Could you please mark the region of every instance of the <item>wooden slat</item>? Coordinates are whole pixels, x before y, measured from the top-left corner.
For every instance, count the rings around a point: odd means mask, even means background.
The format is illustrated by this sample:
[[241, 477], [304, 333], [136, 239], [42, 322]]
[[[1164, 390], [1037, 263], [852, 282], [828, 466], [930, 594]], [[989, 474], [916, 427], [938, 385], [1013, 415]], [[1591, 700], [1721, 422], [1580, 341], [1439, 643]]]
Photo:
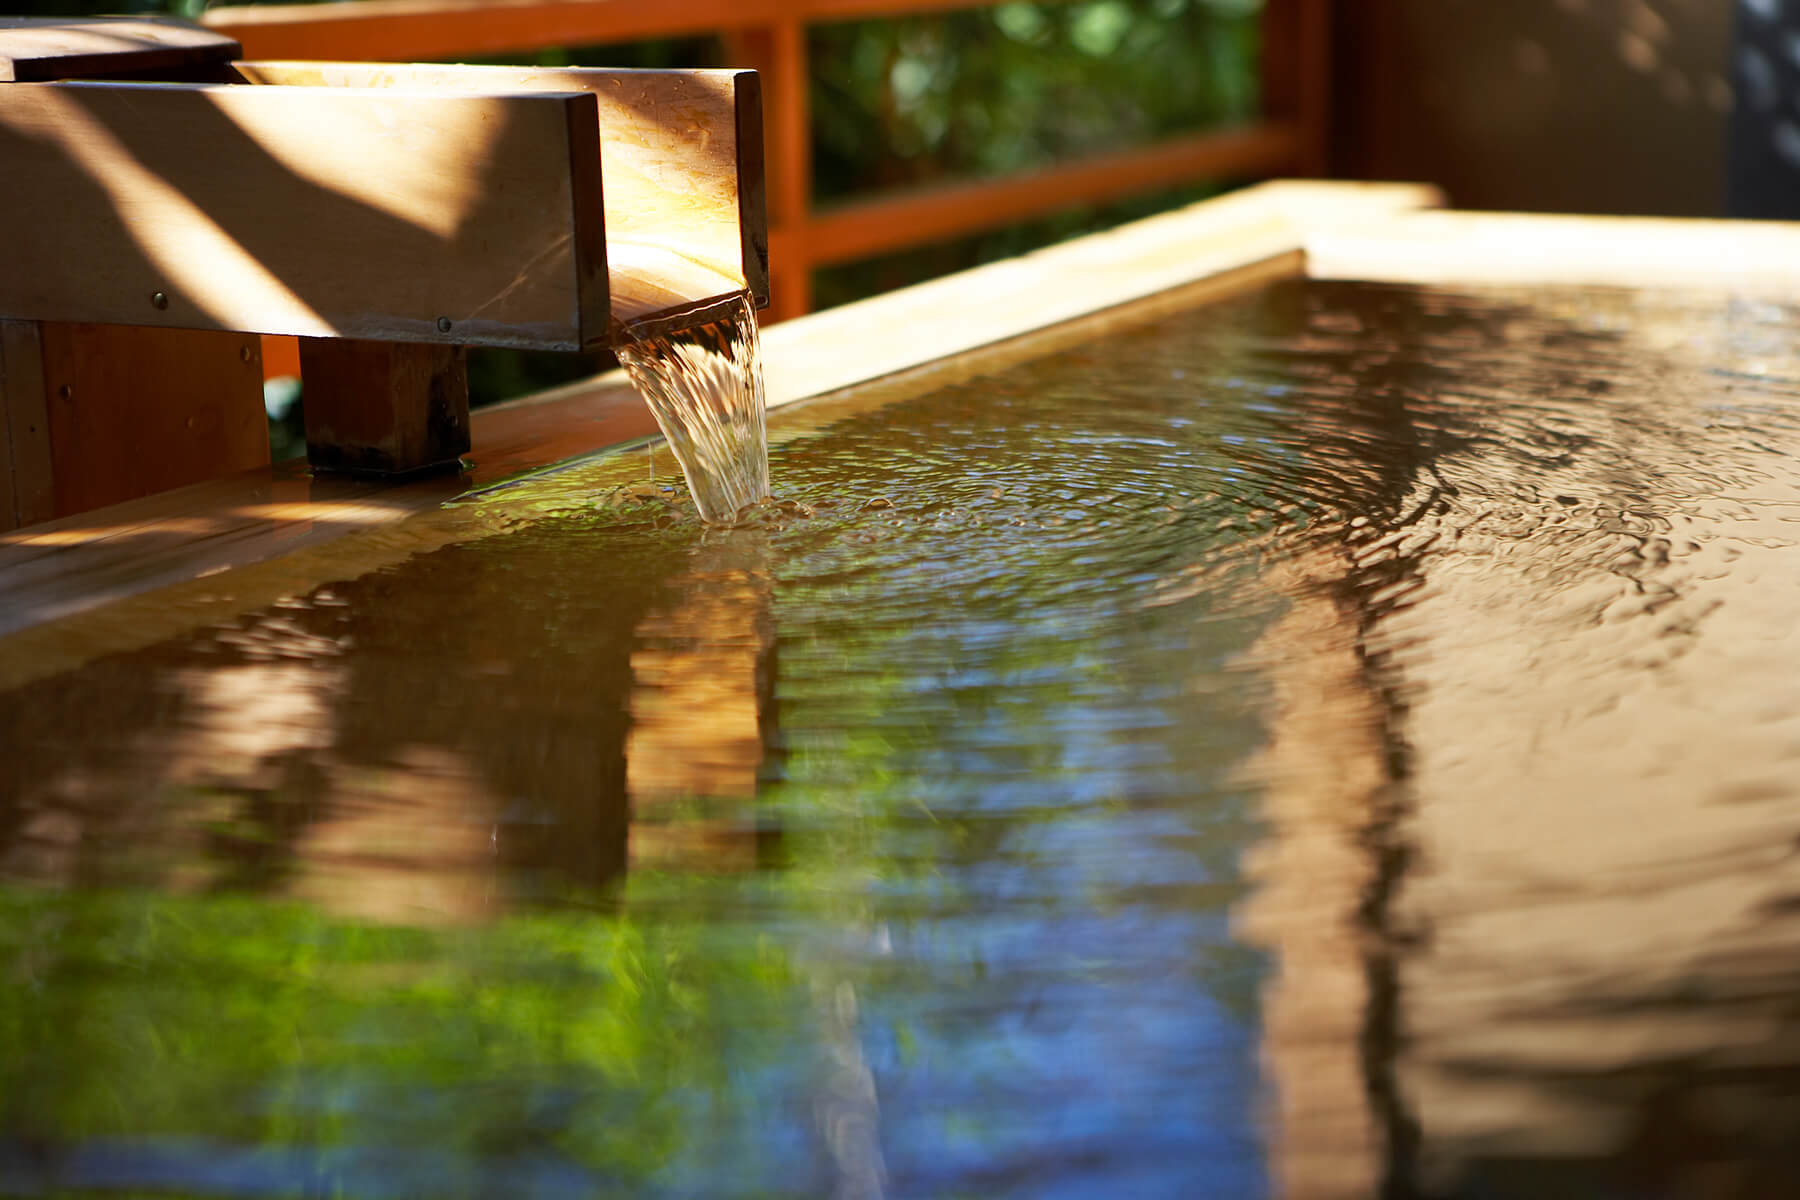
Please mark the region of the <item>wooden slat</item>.
[[266, 464], [269, 460], [268, 426], [263, 404], [260, 348], [254, 335], [107, 325], [48, 324], [41, 326], [56, 515], [75, 513]]
[[[483, 93], [584, 92], [597, 99], [605, 232], [609, 243], [630, 242], [701, 262], [716, 273], [735, 274], [763, 304], [768, 300], [768, 230], [762, 173], [760, 92], [752, 72], [731, 70], [671, 71], [247, 61], [236, 65], [244, 79], [258, 84], [479, 92]], [[611, 281], [621, 318], [632, 316], [633, 279], [615, 277]]]
[[1154, 187], [1201, 179], [1229, 179], [1264, 175], [1294, 160], [1300, 145], [1295, 128], [1285, 124], [1259, 124], [1251, 127], [1190, 135], [1146, 147], [1071, 162], [1039, 171], [878, 198], [849, 205], [816, 216], [799, 231], [779, 230], [772, 251], [778, 259], [787, 253], [803, 253], [815, 264], [842, 262], [1007, 223], [1074, 204], [1098, 202]]
[[127, 75], [144, 76], [154, 72], [183, 72], [228, 62], [241, 54], [241, 46], [229, 36], [182, 22], [132, 17], [70, 17], [46, 18], [0, 17], [0, 81], [39, 81], [69, 78], [114, 78]]
[[41, 328], [37, 322], [0, 320], [0, 421], [5, 424], [10, 460], [12, 507], [10, 518], [12, 525], [27, 525], [55, 516], [54, 476], [52, 466], [49, 418]]
[[59, 83], [0, 86], [0, 157], [9, 167], [0, 202], [0, 317], [570, 350], [602, 344], [607, 329], [600, 215], [578, 205], [578, 193], [598, 193], [595, 99], [585, 94], [473, 95], [362, 89]]

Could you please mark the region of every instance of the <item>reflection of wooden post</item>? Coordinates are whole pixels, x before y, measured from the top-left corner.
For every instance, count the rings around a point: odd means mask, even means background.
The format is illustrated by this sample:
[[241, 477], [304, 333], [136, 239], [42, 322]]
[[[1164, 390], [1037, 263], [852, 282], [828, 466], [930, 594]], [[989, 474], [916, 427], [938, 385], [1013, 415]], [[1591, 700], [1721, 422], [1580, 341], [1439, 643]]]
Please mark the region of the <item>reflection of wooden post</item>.
[[1268, 832], [1253, 854], [1256, 893], [1239, 915], [1245, 934], [1273, 954], [1277, 971], [1263, 992], [1263, 1060], [1273, 1082], [1275, 1109], [1269, 1156], [1277, 1194], [1289, 1200], [1355, 1200], [1380, 1194], [1386, 1139], [1368, 1098], [1363, 1041], [1371, 1003], [1361, 912], [1378, 867], [1363, 840], [1388, 781], [1380, 706], [1363, 679], [1356, 622], [1323, 587], [1333, 578], [1333, 559], [1306, 563], [1304, 551], [1291, 579], [1275, 584], [1290, 600], [1289, 610], [1251, 652], [1273, 686], [1268, 746], [1254, 766], [1264, 785], [1262, 816]]
[[693, 571], [676, 581], [677, 603], [654, 610], [637, 627], [639, 646], [632, 654], [631, 730], [627, 743], [627, 789], [634, 806], [629, 848], [633, 863], [673, 860], [698, 866], [744, 868], [756, 864], [758, 835], [751, 821], [726, 814], [660, 822], [643, 820], [677, 799], [738, 800], [754, 797], [764, 750], [763, 719], [771, 683], [767, 660], [774, 641], [769, 577], [762, 561], [767, 548], [742, 535], [698, 557]]

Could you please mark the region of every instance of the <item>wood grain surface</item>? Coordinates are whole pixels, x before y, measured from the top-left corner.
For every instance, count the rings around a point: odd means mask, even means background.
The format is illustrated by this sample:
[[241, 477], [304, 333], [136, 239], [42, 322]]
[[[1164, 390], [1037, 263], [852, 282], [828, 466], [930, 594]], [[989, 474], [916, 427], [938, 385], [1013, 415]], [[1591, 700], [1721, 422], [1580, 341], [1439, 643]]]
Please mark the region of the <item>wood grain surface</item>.
[[105, 78], [161, 72], [184, 73], [229, 61], [241, 55], [241, 45], [231, 36], [179, 21], [134, 17], [55, 17], [41, 18], [5, 16], [0, 17], [0, 81], [29, 82], [77, 77]]
[[590, 201], [599, 193], [596, 102], [589, 94], [474, 94], [383, 89], [54, 83], [0, 86], [0, 159], [9, 165], [0, 200], [0, 317], [565, 350], [599, 346], [607, 332], [602, 227]]
[[[763, 171], [760, 90], [755, 72], [731, 70], [640, 70], [248, 61], [235, 65], [245, 80], [259, 84], [509, 93], [520, 92], [581, 92], [594, 95], [598, 106], [603, 204], [607, 239], [660, 248], [673, 257], [691, 259], [748, 286], [760, 305], [768, 302], [768, 230]], [[635, 277], [613, 269], [613, 288], [631, 293]], [[627, 301], [621, 319], [637, 307]]]

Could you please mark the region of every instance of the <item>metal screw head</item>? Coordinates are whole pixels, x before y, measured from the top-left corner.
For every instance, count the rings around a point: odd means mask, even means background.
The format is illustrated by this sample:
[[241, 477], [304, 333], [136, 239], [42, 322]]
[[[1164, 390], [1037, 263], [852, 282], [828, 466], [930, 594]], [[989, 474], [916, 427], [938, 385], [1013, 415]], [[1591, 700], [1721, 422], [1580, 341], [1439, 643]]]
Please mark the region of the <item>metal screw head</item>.
[[449, 317], [440, 316], [436, 323], [438, 331], [442, 333], [449, 333], [454, 325]]
[[246, 344], [240, 348], [240, 355], [241, 361], [248, 363], [252, 360], [253, 354], [252, 347]]
[[153, 306], [160, 310], [167, 310], [170, 301], [164, 292], [158, 291], [151, 295], [150, 300]]

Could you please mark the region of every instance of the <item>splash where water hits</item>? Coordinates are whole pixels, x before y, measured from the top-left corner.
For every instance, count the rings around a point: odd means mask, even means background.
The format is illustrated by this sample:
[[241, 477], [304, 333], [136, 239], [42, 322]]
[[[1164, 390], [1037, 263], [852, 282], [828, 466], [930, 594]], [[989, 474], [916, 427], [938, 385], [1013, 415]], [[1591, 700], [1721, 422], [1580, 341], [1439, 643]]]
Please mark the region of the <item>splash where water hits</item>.
[[734, 295], [619, 324], [615, 344], [621, 362], [652, 411], [681, 468], [701, 519], [713, 523], [730, 523], [745, 508], [770, 496], [765, 400], [758, 325], [750, 294], [746, 289]]

